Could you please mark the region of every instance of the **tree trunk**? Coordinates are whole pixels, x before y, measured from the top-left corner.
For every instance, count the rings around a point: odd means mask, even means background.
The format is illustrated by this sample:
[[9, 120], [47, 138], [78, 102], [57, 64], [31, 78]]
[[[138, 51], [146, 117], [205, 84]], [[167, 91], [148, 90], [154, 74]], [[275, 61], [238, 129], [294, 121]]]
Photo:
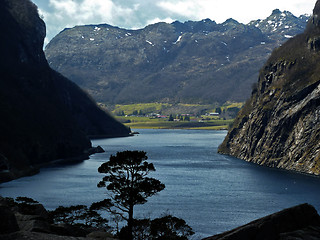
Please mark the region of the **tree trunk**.
[[128, 240], [132, 240], [133, 238], [133, 232], [132, 234], [133, 228], [133, 205], [130, 205], [129, 208], [128, 224]]

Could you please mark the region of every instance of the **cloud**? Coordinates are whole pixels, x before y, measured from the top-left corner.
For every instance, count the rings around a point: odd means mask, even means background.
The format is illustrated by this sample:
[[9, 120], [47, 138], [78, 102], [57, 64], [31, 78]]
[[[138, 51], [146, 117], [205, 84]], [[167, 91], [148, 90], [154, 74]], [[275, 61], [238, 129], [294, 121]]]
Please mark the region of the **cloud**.
[[240, 22], [245, 23], [255, 19], [264, 18], [270, 15], [275, 8], [291, 11], [293, 14], [298, 15], [305, 13], [311, 14], [314, 6], [313, 2], [309, 0], [285, 0], [281, 1], [277, 0], [262, 1], [252, 0], [196, 0], [160, 0], [156, 1], [144, 0], [33, 0], [39, 7], [41, 16], [43, 14], [47, 27], [47, 31], [48, 39], [50, 39], [66, 27], [72, 27], [77, 25], [92, 24], [100, 24], [105, 23], [124, 28], [133, 29], [142, 28], [149, 24], [161, 21], [168, 22], [172, 22], [176, 20], [183, 21], [191, 20], [195, 21], [208, 18], [220, 23], [229, 18], [233, 18]]
[[64, 22], [73, 22], [77, 24], [81, 24], [86, 23], [93, 21], [109, 20], [113, 17], [112, 10], [116, 7], [111, 0], [85, 0], [78, 2], [71, 0], [49, 0], [49, 6], [53, 7], [53, 12], [58, 13], [54, 16], [60, 20], [61, 16], [67, 21]]
[[[217, 0], [213, 1], [207, 0], [199, 0], [195, 1], [191, 0], [181, 0], [179, 1], [168, 0], [157, 3], [157, 6], [168, 12], [182, 16], [188, 17], [193, 20], [199, 20], [207, 18], [211, 18], [213, 20], [220, 21], [220, 22], [225, 20], [228, 18], [236, 18], [237, 13], [240, 9], [244, 7], [243, 2], [245, 1], [231, 1], [232, 3], [230, 5], [230, 1], [224, 0]], [[253, 1], [252, 0], [253, 4], [257, 1]]]
[[161, 19], [159, 18], [155, 18], [147, 21], [147, 25], [153, 24], [161, 22], [171, 23], [175, 21], [174, 19], [170, 18]]
[[134, 16], [133, 12], [138, 11], [139, 4], [135, 4], [130, 7], [121, 6], [115, 3], [111, 0], [49, 0], [48, 7], [47, 5], [48, 10], [44, 10], [43, 3], [39, 9], [39, 11], [45, 20], [47, 27], [47, 35], [49, 40], [55, 35], [65, 28], [69, 27], [73, 27], [77, 25], [92, 24], [98, 24], [107, 23], [113, 25], [117, 25], [121, 22], [125, 25], [129, 25], [136, 20], [129, 16]]
[[164, 1], [157, 3], [157, 7], [158, 6], [164, 10], [172, 13], [180, 15], [186, 17], [193, 17], [191, 18], [198, 16], [199, 12], [201, 12], [203, 9], [201, 5], [202, 4], [198, 4], [198, 1], [179, 1], [175, 2], [171, 1]]
[[157, 3], [157, 6], [170, 13], [175, 15], [186, 16], [193, 20], [199, 20], [209, 18], [218, 22], [222, 22], [229, 18], [234, 18], [240, 22], [247, 23], [252, 20], [268, 17], [274, 9], [278, 8], [283, 11], [284, 10], [292, 11], [294, 14], [299, 15], [303, 13], [311, 13], [314, 3], [304, 0], [293, 0], [287, 1], [271, 0], [267, 1], [247, 0], [237, 1], [239, 0], [199, 0], [195, 1], [191, 0], [165, 0]]
[[74, 1], [70, 0], [61, 1], [57, 0], [50, 0], [50, 3], [48, 3], [58, 11], [63, 12], [70, 16], [71, 15], [75, 14], [76, 12], [77, 5]]

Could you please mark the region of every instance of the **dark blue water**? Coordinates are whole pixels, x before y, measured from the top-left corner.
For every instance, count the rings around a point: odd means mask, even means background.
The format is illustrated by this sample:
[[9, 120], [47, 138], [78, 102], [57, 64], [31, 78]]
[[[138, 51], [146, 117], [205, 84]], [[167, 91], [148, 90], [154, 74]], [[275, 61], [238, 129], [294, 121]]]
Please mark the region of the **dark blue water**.
[[197, 234], [193, 239], [197, 239], [219, 233], [288, 207], [307, 202], [313, 205], [320, 211], [320, 178], [313, 177], [257, 166], [238, 159], [217, 154], [217, 148], [226, 135], [226, 131], [169, 130], [138, 130], [142, 134], [127, 138], [105, 139], [92, 141], [94, 145], [101, 145], [107, 153], [93, 155], [91, 159], [74, 165], [57, 165], [42, 169], [40, 174], [30, 177], [23, 178], [0, 185], [0, 195], [13, 197], [20, 196], [26, 196], [36, 199], [50, 209], [54, 209], [60, 205], [66, 206], [70, 205], [83, 204], [89, 205], [93, 202], [103, 200], [106, 191], [95, 186], [103, 176], [97, 172], [97, 168], [112, 155], [118, 151], [129, 150], [141, 150], [146, 151], [150, 162], [154, 163], [157, 171], [151, 175], [162, 181], [166, 186], [165, 190], [150, 198], [147, 204], [135, 208], [136, 217], [158, 217], [165, 213], [169, 213], [186, 220]]

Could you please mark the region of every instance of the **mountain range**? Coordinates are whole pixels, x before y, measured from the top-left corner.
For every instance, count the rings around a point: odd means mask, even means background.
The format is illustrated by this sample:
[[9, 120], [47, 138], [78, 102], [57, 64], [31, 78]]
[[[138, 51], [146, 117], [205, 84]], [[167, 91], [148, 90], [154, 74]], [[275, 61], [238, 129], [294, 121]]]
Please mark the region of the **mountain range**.
[[253, 90], [251, 97], [240, 112], [224, 141], [219, 148], [220, 153], [227, 154], [262, 165], [316, 175], [320, 175], [320, 101], [320, 1], [318, 0], [315, 6], [312, 17], [309, 21], [304, 32], [291, 39], [274, 51], [260, 72], [258, 84]]
[[282, 12], [276, 9], [267, 19], [252, 21], [248, 24], [243, 24], [231, 19], [219, 24], [209, 19], [194, 21], [166, 23], [157, 23], [138, 30], [127, 30], [105, 24], [80, 26], [64, 30], [51, 40], [44, 51], [51, 67], [66, 76], [87, 91], [99, 102], [110, 104], [121, 104], [151, 102], [190, 103], [223, 103], [227, 101], [243, 101], [250, 97], [251, 85], [256, 81], [260, 68], [274, 49], [290, 38], [302, 32], [305, 27], [308, 17], [304, 15], [297, 17], [287, 11]]

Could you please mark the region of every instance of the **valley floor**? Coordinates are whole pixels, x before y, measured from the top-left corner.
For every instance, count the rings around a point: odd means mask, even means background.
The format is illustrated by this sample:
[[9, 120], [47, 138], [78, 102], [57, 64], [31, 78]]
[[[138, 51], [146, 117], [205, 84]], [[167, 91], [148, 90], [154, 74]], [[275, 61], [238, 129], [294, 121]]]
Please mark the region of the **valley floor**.
[[229, 120], [222, 119], [218, 117], [190, 117], [190, 120], [184, 121], [186, 120], [174, 119], [173, 121], [169, 121], [169, 118], [160, 117], [156, 117], [152, 118], [151, 117], [135, 116], [129, 116], [125, 117], [116, 117], [119, 121], [123, 123], [127, 126], [134, 129], [188, 129], [211, 130], [223, 130], [228, 129], [231, 124], [233, 123], [233, 119], [227, 119]]
[[148, 103], [106, 106], [105, 104], [100, 104], [101, 107], [106, 109], [114, 115], [115, 115], [116, 119], [130, 128], [143, 129], [190, 129], [213, 130], [223, 130], [227, 129], [232, 125], [233, 121], [241, 107], [243, 106], [243, 103], [235, 103], [227, 102], [221, 106], [215, 105], [187, 104]]

